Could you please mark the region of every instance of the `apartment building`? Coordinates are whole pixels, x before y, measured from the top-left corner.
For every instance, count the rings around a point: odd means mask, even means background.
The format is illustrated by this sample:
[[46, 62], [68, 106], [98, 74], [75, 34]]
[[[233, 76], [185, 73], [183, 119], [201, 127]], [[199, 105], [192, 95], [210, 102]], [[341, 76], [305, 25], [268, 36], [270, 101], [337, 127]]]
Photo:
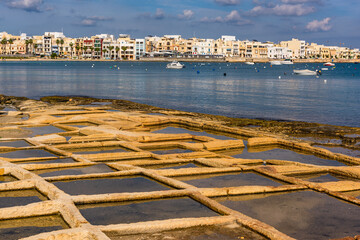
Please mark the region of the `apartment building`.
[[146, 40], [144, 39], [135, 39], [135, 59], [138, 60], [145, 55], [146, 49], [146, 42], [145, 44]]
[[305, 58], [306, 54], [305, 48], [306, 44], [307, 43], [303, 40], [301, 40], [293, 38], [292, 40], [288, 41], [281, 41], [279, 46], [287, 48], [291, 50], [293, 55], [292, 58]]

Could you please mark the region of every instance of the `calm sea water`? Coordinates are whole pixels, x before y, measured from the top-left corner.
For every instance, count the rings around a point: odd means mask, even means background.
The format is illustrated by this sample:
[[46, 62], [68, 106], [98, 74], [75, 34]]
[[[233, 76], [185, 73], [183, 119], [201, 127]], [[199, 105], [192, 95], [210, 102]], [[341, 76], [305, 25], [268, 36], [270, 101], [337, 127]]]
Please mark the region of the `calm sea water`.
[[157, 106], [182, 110], [238, 117], [285, 120], [294, 120], [360, 127], [360, 64], [336, 64], [336, 68], [331, 68], [318, 78], [314, 76], [297, 76], [292, 74], [292, 69], [316, 69], [323, 66], [316, 64], [301, 64], [274, 66], [267, 64], [256, 64], [252, 66], [239, 63], [185, 63], [186, 68], [181, 70], [165, 69], [166, 63], [116, 62], [0, 62], [0, 94], [18, 96], [23, 96], [37, 99], [43, 96], [56, 95], [65, 95], [88, 96], [100, 98], [106, 98], [125, 99]]

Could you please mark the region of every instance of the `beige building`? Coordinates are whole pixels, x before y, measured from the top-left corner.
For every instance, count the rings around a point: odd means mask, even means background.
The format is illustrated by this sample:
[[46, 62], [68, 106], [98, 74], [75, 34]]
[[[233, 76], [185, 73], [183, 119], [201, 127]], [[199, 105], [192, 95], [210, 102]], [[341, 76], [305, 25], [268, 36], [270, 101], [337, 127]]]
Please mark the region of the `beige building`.
[[281, 47], [285, 47], [291, 50], [293, 54], [292, 58], [304, 58], [306, 55], [305, 44], [306, 44], [304, 40], [300, 40], [293, 38], [292, 40], [288, 41], [281, 41], [280, 44]]

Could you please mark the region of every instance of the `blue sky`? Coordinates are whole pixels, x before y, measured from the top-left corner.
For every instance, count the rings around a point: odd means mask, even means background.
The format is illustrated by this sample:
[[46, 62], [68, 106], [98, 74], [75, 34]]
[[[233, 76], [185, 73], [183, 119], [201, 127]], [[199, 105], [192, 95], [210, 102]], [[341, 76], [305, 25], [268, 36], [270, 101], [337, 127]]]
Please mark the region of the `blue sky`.
[[217, 38], [223, 35], [235, 35], [238, 39], [245, 40], [273, 41], [288, 40], [292, 37], [300, 38], [309, 42], [316, 42], [331, 45], [344, 45], [350, 47], [360, 47], [360, 0], [199, 0], [195, 1], [187, 0], [134, 0], [130, 1], [118, 0], [0, 0], [0, 31], [4, 31], [14, 34], [25, 32], [30, 35], [40, 35], [47, 31], [59, 31], [63, 29], [66, 36], [73, 37], [88, 36], [101, 33], [117, 34], [122, 33], [128, 33], [135, 37], [143, 37], [150, 35], [179, 34], [186, 38], [195, 36], [201, 38]]

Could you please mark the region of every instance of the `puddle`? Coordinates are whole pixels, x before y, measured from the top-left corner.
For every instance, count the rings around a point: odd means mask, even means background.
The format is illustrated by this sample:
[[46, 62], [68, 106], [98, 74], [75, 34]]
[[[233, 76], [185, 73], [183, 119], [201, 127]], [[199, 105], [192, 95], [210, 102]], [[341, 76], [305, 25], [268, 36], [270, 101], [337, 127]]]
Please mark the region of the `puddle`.
[[0, 235], [2, 239], [11, 240], [16, 240], [22, 238], [28, 237], [42, 233], [65, 229], [69, 228], [60, 215], [51, 215], [49, 216], [42, 216], [36, 217], [15, 219], [9, 220], [4, 220], [0, 221]]
[[4, 112], [13, 111], [18, 111], [14, 108], [10, 107], [5, 107], [2, 109], [0, 109], [0, 111], [6, 111]]
[[161, 116], [167, 116], [165, 114], [159, 113], [147, 113], [147, 115]]
[[104, 147], [100, 148], [100, 147], [98, 148], [90, 148], [72, 149], [68, 149], [67, 151], [71, 152], [74, 154], [89, 154], [106, 153], [115, 153], [122, 152], [126, 152], [130, 151], [126, 149], [121, 147]]
[[176, 154], [189, 153], [194, 151], [186, 149], [178, 148], [158, 148], [154, 149], [148, 150], [155, 154], [163, 155], [170, 154]]
[[270, 159], [283, 160], [303, 163], [308, 164], [330, 166], [346, 166], [346, 164], [338, 161], [327, 159], [321, 158], [313, 155], [291, 150], [280, 148], [276, 146], [269, 146], [264, 148], [259, 148], [241, 149], [226, 151], [216, 151], [216, 153], [231, 156], [236, 158], [251, 159], [259, 159], [266, 160]]
[[62, 190], [71, 195], [96, 194], [118, 193], [131, 192], [139, 192], [160, 191], [169, 190], [170, 188], [155, 181], [145, 177], [141, 176], [126, 176], [128, 177], [117, 178], [95, 179], [76, 180], [72, 181], [60, 182], [54, 182], [52, 183]]
[[194, 227], [183, 229], [145, 234], [137, 235], [126, 235], [120, 236], [115, 232], [104, 232], [108, 237], [113, 240], [163, 240], [167, 239], [198, 240], [219, 240], [252, 239], [261, 240], [268, 239], [248, 229], [237, 224], [233, 224], [229, 225], [224, 225], [204, 226]]
[[210, 137], [221, 140], [236, 140], [235, 136], [231, 136], [230, 134], [217, 133], [213, 133], [209, 131], [197, 130], [199, 131], [184, 129], [186, 128], [174, 127], [170, 126], [161, 129], [152, 131], [152, 133], [174, 134], [178, 134], [187, 133], [198, 136], [205, 136]]
[[175, 179], [179, 180], [199, 188], [221, 188], [225, 187], [248, 186], [254, 186], [252, 185], [261, 186], [280, 186], [283, 184], [280, 182], [252, 172], [243, 172], [241, 173], [237, 173], [215, 174], [211, 174], [191, 176], [176, 177]]
[[60, 158], [58, 159], [51, 160], [39, 161], [30, 161], [18, 162], [15, 163], [19, 164], [44, 164], [61, 163], [74, 163], [78, 161], [76, 161], [72, 158]]
[[77, 111], [81, 112], [88, 111], [84, 109], [62, 109], [62, 111], [69, 112], [79, 112]]
[[10, 175], [0, 175], [0, 184], [3, 183], [8, 182], [17, 181], [18, 179]]
[[342, 147], [331, 147], [316, 145], [313, 146], [329, 150], [330, 151], [335, 153], [339, 153], [350, 156], [355, 157], [360, 157], [360, 150], [355, 150]]
[[343, 194], [347, 194], [346, 195], [354, 197], [360, 199], [360, 190], [357, 191], [343, 192]]
[[359, 206], [349, 204], [328, 196], [328, 195], [310, 191], [301, 191], [297, 192], [272, 194], [261, 194], [232, 197], [218, 198], [214, 199], [228, 207], [249, 216], [264, 222], [272, 226], [291, 237], [298, 239], [320, 239], [341, 238], [349, 236], [354, 236], [359, 234], [360, 224], [360, 210]]
[[319, 174], [314, 174], [296, 175], [291, 175], [291, 177], [293, 177], [308, 181], [312, 182], [321, 183], [325, 182], [342, 181], [360, 181], [360, 180], [353, 178], [351, 178], [344, 176], [336, 174], [328, 173], [317, 173]]
[[27, 127], [22, 129], [27, 130], [33, 131], [31, 132], [33, 133], [29, 135], [29, 137], [33, 137], [41, 135], [52, 134], [56, 133], [65, 132], [65, 131], [59, 128], [49, 125], [50, 126], [39, 127], [35, 127], [29, 128]]
[[37, 174], [43, 177], [49, 177], [67, 175], [81, 175], [85, 174], [102, 173], [114, 172], [115, 170], [109, 167], [105, 164], [99, 164], [95, 165], [86, 167], [70, 168], [62, 169], [53, 169], [37, 170], [32, 172], [36, 174]]
[[344, 135], [344, 137], [353, 138], [360, 138], [360, 134], [346, 134], [348, 135]]
[[81, 214], [92, 224], [97, 225], [102, 225], [139, 222], [180, 218], [206, 217], [217, 216], [219, 215], [205, 206], [189, 198], [179, 198], [177, 199], [167, 199], [147, 201], [138, 202], [112, 203], [105, 204], [85, 205], [79, 206]]
[[331, 143], [334, 144], [341, 144], [342, 142], [343, 141], [339, 139], [323, 138], [315, 137], [301, 136], [297, 136], [295, 135], [294, 137], [300, 140], [310, 141], [313, 142], [321, 144]]
[[4, 153], [0, 153], [0, 157], [9, 158], [15, 158], [13, 159], [22, 158], [31, 158], [40, 157], [38, 158], [47, 157], [53, 157], [57, 156], [45, 150], [39, 149], [30, 149], [28, 150], [20, 150]]
[[0, 194], [0, 208], [10, 207], [17, 206], [21, 206], [36, 202], [45, 201], [47, 200], [47, 198], [35, 189], [30, 189], [32, 190], [26, 190], [6, 191], [1, 191]]
[[142, 167], [150, 169], [175, 169], [190, 168], [205, 167], [209, 167], [207, 166], [196, 163], [178, 163], [176, 164], [164, 164], [154, 165], [142, 166]]
[[19, 140], [21, 141], [0, 141], [0, 146], [9, 147], [18, 147], [16, 148], [25, 147], [33, 146], [27, 142], [23, 140]]
[[68, 126], [80, 128], [91, 126], [96, 126], [98, 125], [88, 122], [80, 122], [82, 123], [77, 123], [65, 124], [63, 125]]

